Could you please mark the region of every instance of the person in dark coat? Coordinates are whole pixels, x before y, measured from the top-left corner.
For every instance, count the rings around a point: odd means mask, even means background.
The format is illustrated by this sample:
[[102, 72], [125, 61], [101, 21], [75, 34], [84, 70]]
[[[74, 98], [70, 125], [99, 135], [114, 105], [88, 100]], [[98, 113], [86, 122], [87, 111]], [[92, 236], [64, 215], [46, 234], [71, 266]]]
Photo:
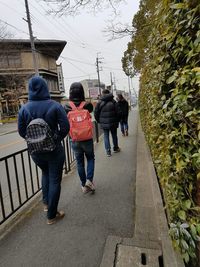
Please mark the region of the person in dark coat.
[[49, 89], [45, 80], [39, 76], [35, 76], [29, 80], [28, 91], [29, 89], [28, 96], [29, 99], [27, 103], [20, 108], [18, 116], [18, 131], [20, 136], [24, 138], [26, 137], [26, 129], [28, 125], [33, 119], [40, 118], [44, 119], [47, 122], [51, 129], [55, 140], [56, 147], [52, 152], [38, 153], [34, 152], [31, 156], [36, 165], [39, 166], [42, 171], [42, 191], [43, 195], [44, 211], [47, 211], [47, 224], [53, 224], [59, 219], [63, 218], [65, 214], [63, 211], [58, 211], [57, 209], [60, 196], [61, 188], [61, 181], [62, 177], [65, 154], [61, 141], [65, 138], [69, 131], [69, 123], [64, 109], [61, 104], [55, 101], [50, 99]]
[[120, 108], [122, 113], [121, 117], [120, 124], [121, 131], [123, 136], [128, 136], [128, 123], [129, 107], [128, 102], [126, 100], [123, 96], [122, 94], [118, 94], [117, 96], [118, 104]]
[[[74, 152], [77, 164], [77, 168], [79, 176], [81, 182], [82, 192], [84, 193], [93, 192], [95, 191], [95, 187], [93, 181], [94, 175], [95, 161], [94, 148], [93, 139], [89, 139], [91, 140], [81, 141], [71, 141], [72, 148]], [[75, 82], [71, 84], [69, 94], [69, 100], [73, 102], [77, 108], [81, 103], [81, 102], [85, 101], [84, 89], [81, 83], [79, 82]], [[90, 114], [93, 110], [93, 105], [87, 101], [83, 107], [83, 109], [89, 110]], [[69, 103], [64, 106], [65, 111], [68, 114], [72, 109]], [[87, 161], [87, 171], [85, 168], [84, 157], [86, 157]]]
[[109, 136], [109, 133], [111, 133], [113, 144], [113, 153], [120, 152], [120, 149], [118, 145], [117, 128], [118, 128], [121, 115], [121, 112], [117, 103], [114, 99], [113, 94], [108, 90], [106, 89], [102, 91], [102, 96], [97, 104], [95, 108], [94, 115], [97, 122], [100, 123], [100, 127], [103, 129], [104, 133], [104, 143], [106, 152], [109, 157], [111, 156], [111, 148]]

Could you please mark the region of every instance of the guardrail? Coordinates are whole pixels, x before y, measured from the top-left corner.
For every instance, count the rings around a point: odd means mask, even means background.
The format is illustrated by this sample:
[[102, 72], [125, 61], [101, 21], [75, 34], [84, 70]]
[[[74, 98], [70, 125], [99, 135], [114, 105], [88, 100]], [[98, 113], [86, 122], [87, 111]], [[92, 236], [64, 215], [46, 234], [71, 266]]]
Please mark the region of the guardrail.
[[[1, 171], [0, 186], [0, 225], [2, 224], [34, 196], [41, 190], [41, 184], [40, 177], [41, 172], [39, 168], [35, 165], [30, 156], [27, 149], [27, 148], [17, 152], [4, 157], [0, 158], [0, 166]], [[71, 170], [71, 166], [75, 159], [74, 154], [71, 148], [70, 143], [69, 137], [66, 137], [63, 142], [65, 153], [64, 172], [67, 173]], [[94, 126], [94, 141], [98, 142], [100, 130], [98, 124], [95, 122], [93, 122]]]

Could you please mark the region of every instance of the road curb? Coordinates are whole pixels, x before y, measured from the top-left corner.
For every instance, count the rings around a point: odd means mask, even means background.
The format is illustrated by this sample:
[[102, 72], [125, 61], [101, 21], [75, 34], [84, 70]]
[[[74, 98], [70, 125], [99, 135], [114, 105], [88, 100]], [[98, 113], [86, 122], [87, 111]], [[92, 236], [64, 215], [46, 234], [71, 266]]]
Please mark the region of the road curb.
[[17, 132], [17, 130], [10, 130], [12, 131], [3, 132], [5, 133], [0, 133], [0, 137], [1, 136], [12, 133]]

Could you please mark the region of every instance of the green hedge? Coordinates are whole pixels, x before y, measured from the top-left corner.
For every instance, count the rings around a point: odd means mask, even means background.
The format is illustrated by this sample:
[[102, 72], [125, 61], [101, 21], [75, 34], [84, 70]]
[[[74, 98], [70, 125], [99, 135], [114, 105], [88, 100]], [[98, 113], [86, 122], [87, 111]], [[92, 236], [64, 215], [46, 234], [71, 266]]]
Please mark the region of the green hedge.
[[141, 73], [139, 104], [141, 120], [144, 131], [151, 150], [152, 155], [162, 189], [170, 226], [170, 233], [175, 247], [179, 249], [186, 263], [195, 261], [196, 255], [196, 245], [199, 239], [200, 231], [200, 209], [197, 196], [200, 191], [200, 90], [200, 2], [195, 0], [191, 1], [188, 0], [172, 1], [163, 0], [160, 7], [156, 11], [157, 18], [152, 29], [152, 33], [149, 43], [148, 61]]

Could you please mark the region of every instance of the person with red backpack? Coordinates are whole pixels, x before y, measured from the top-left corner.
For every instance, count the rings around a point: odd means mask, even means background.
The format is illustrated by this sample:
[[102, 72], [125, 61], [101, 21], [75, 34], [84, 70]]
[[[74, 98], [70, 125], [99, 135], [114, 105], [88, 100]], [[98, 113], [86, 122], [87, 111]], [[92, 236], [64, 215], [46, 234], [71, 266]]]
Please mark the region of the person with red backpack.
[[[69, 133], [71, 141], [72, 148], [74, 152], [77, 164], [77, 168], [79, 176], [81, 183], [82, 193], [95, 192], [95, 187], [93, 181], [95, 164], [94, 147], [93, 141], [92, 122], [90, 113], [93, 111], [93, 106], [90, 102], [85, 102], [85, 96], [83, 87], [80, 82], [75, 82], [71, 84], [69, 94], [69, 103], [64, 106], [70, 125], [70, 133]], [[87, 168], [85, 168], [85, 157], [87, 161]]]

